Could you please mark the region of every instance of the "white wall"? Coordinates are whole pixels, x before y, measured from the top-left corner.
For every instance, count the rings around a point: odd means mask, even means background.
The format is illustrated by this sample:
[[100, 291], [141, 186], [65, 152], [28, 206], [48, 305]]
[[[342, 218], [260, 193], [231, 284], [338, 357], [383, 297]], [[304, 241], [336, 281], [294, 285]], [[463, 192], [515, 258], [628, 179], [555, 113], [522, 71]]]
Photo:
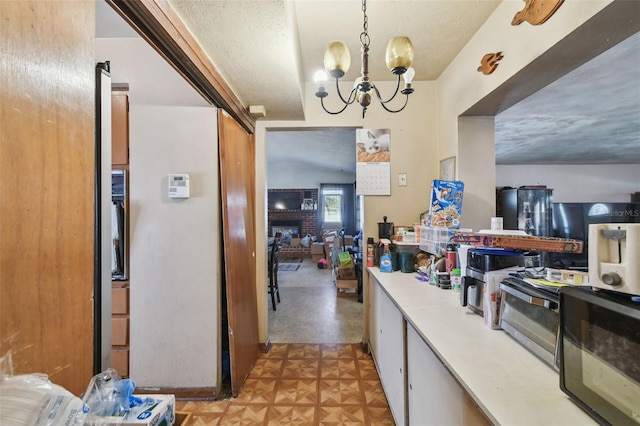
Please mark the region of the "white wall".
[[319, 188], [321, 183], [354, 183], [356, 176], [352, 173], [347, 173], [331, 169], [311, 167], [297, 163], [286, 162], [288, 163], [270, 163], [268, 166], [268, 189], [292, 189]]
[[518, 187], [524, 185], [545, 185], [553, 190], [553, 196], [554, 202], [630, 202], [630, 194], [640, 191], [640, 165], [562, 165], [558, 166], [544, 165], [518, 165], [510, 166], [500, 165], [496, 166], [496, 185], [500, 187], [505, 186]]
[[[364, 209], [365, 214], [364, 229], [365, 238], [371, 236], [377, 239], [377, 224], [386, 215], [388, 219], [396, 224], [413, 224], [419, 220], [419, 214], [427, 209], [429, 204], [428, 200], [431, 181], [438, 176], [438, 163], [436, 159], [436, 82], [414, 82], [415, 93], [410, 96], [408, 105], [404, 111], [394, 114], [384, 111], [374, 99], [363, 120], [360, 106], [355, 104], [339, 115], [330, 115], [323, 111], [318, 100], [315, 96], [316, 87], [311, 82], [306, 85], [305, 121], [278, 121], [258, 120], [256, 128], [256, 212], [264, 214], [264, 218], [257, 217], [257, 235], [266, 235], [266, 207], [265, 200], [266, 186], [266, 130], [301, 128], [346, 127], [379, 128], [389, 128], [391, 132], [391, 196], [365, 196]], [[267, 330], [266, 290], [263, 276], [258, 275], [258, 303], [260, 327], [260, 342], [267, 342]], [[266, 270], [266, 243], [258, 238], [257, 245], [257, 271]], [[395, 88], [395, 83], [377, 83], [383, 96], [388, 96]], [[407, 187], [401, 187], [397, 185], [399, 173], [407, 173]], [[336, 95], [331, 92], [328, 100]], [[329, 108], [337, 109], [329, 104]]]
[[[306, 87], [305, 122], [279, 122], [259, 121], [256, 130], [256, 168], [257, 212], [264, 211], [265, 165], [265, 131], [272, 128], [355, 126], [379, 128], [390, 128], [394, 142], [391, 162], [392, 190], [391, 196], [365, 196], [365, 236], [377, 236], [377, 223], [386, 214], [395, 224], [409, 224], [415, 221], [419, 212], [426, 210], [430, 181], [438, 176], [439, 161], [450, 156], [457, 156], [457, 179], [466, 182], [463, 206], [463, 224], [472, 224], [474, 228], [486, 227], [495, 211], [495, 159], [482, 148], [493, 149], [493, 117], [460, 120], [461, 114], [493, 91], [607, 5], [611, 0], [565, 2], [552, 18], [542, 26], [532, 26], [526, 23], [516, 26], [510, 24], [513, 16], [524, 7], [521, 0], [504, 0], [497, 9], [436, 82], [415, 82], [416, 93], [412, 95], [407, 110], [399, 114], [385, 113], [374, 101], [365, 119], [361, 119], [357, 104], [341, 115], [332, 116], [322, 111], [314, 95], [315, 87], [309, 82]], [[502, 50], [505, 56], [497, 71], [488, 77], [476, 71], [482, 54]], [[260, 341], [266, 341], [266, 307], [260, 313]], [[408, 187], [396, 186], [397, 175], [400, 171], [408, 174]], [[257, 222], [257, 235], [265, 234], [266, 218]], [[257, 259], [258, 270], [266, 268], [264, 258]], [[259, 289], [258, 296], [266, 299], [266, 291]], [[368, 278], [365, 273], [365, 301]], [[258, 253], [267, 252], [259, 246]], [[399, 138], [402, 142], [399, 148], [396, 142]], [[267, 303], [259, 300], [259, 307]], [[367, 309], [365, 305], [365, 322], [367, 317]]]
[[[130, 377], [141, 387], [215, 387], [218, 373], [219, 295], [221, 267], [219, 242], [220, 238], [218, 201], [217, 120], [215, 107], [132, 106], [130, 110], [130, 276], [131, 342]], [[171, 173], [189, 173], [191, 198], [182, 200], [169, 199], [167, 195], [167, 176]]]
[[[459, 122], [461, 114], [477, 103], [574, 30], [611, 2], [607, 0], [564, 2], [552, 17], [541, 26], [533, 26], [526, 23], [516, 26], [511, 25], [512, 17], [525, 6], [521, 0], [504, 0], [438, 79], [438, 111], [437, 160], [457, 155], [458, 179], [466, 182], [463, 206], [463, 224], [477, 229], [479, 224], [489, 224], [495, 208], [495, 181], [494, 174], [495, 160], [493, 156], [477, 155], [477, 149], [483, 147], [493, 150], [494, 136], [492, 126], [479, 127], [477, 132], [461, 131], [460, 122], [470, 123], [468, 116]], [[505, 56], [494, 73], [488, 76], [476, 71], [480, 60], [485, 53], [502, 51]], [[474, 216], [469, 224], [469, 214]], [[477, 173], [484, 170], [485, 174]]]

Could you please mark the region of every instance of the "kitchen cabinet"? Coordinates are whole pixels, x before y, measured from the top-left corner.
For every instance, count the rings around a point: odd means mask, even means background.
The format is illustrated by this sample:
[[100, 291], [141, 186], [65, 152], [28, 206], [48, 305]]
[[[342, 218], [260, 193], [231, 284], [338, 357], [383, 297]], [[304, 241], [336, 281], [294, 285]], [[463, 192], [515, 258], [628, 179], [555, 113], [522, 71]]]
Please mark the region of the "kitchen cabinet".
[[402, 314], [380, 286], [376, 284], [372, 287], [370, 305], [371, 312], [370, 335], [370, 345], [379, 374], [392, 414], [397, 425], [405, 425], [405, 383], [404, 362], [405, 356], [404, 345], [405, 335], [405, 323]]
[[460, 306], [459, 294], [417, 281], [413, 274], [380, 272], [378, 267], [369, 267], [368, 294], [369, 343], [388, 402], [397, 424], [420, 425], [487, 425], [492, 424], [515, 425], [564, 424], [596, 425], [596, 423], [565, 395], [558, 386], [558, 374], [503, 331], [486, 327], [481, 317]]
[[130, 324], [129, 295], [129, 285], [128, 281], [112, 281], [112, 338], [111, 367], [115, 369], [121, 377], [129, 377], [129, 348], [130, 340], [129, 336]]
[[129, 165], [129, 109], [128, 86], [126, 90], [118, 89], [112, 90], [111, 101], [112, 137], [112, 166], [115, 168], [122, 168]]
[[486, 419], [466, 392], [444, 366], [422, 338], [410, 324], [407, 328], [407, 367], [408, 389], [408, 412], [409, 424], [460, 425], [490, 425], [491, 423]]

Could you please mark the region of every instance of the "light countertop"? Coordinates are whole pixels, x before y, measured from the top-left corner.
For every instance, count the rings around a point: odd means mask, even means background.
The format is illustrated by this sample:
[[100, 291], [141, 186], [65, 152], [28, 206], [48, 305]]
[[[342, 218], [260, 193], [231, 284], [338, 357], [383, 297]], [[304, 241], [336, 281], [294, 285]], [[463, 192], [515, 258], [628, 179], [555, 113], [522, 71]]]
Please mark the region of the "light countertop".
[[378, 267], [368, 267], [369, 275], [375, 279], [411, 324], [493, 423], [504, 425], [561, 425], [565, 426], [597, 424], [560, 390], [558, 373], [523, 347], [504, 331], [491, 329], [485, 326], [482, 317], [461, 306], [459, 300], [460, 293], [430, 285], [415, 278], [418, 274], [397, 272], [389, 273], [380, 272]]

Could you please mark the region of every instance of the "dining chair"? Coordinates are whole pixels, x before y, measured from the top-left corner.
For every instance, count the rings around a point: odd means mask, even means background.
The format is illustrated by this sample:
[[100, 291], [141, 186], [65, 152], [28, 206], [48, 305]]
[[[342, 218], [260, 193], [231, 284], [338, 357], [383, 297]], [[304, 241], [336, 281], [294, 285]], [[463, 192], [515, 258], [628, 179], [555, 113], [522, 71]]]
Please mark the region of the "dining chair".
[[278, 285], [278, 275], [279, 253], [281, 249], [281, 245], [279, 237], [277, 233], [270, 246], [268, 266], [268, 279], [269, 277], [268, 292], [271, 297], [271, 301], [273, 310], [276, 311], [276, 299], [279, 304], [280, 302], [280, 295]]

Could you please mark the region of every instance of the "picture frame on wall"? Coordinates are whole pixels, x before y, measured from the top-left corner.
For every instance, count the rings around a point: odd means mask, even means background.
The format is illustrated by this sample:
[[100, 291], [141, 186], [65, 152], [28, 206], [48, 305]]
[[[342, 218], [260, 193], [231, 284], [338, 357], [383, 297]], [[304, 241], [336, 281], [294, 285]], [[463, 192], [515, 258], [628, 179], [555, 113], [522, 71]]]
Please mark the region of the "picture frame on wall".
[[440, 172], [439, 176], [440, 180], [452, 181], [456, 179], [455, 178], [456, 157], [452, 156], [444, 159], [440, 161]]
[[302, 206], [302, 210], [313, 210], [314, 202], [312, 198], [304, 198], [303, 201]]

